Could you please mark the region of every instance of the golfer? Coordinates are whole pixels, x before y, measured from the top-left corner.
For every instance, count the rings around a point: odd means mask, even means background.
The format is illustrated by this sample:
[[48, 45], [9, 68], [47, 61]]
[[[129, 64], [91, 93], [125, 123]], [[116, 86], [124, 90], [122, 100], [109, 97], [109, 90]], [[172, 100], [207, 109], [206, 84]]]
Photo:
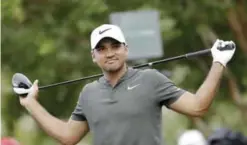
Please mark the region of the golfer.
[[90, 131], [92, 134], [94, 145], [162, 145], [162, 137], [161, 132], [162, 126], [161, 121], [162, 115], [162, 105], [179, 113], [191, 116], [202, 116], [208, 109], [212, 102], [220, 82], [224, 69], [234, 54], [235, 49], [221, 51], [218, 49], [227, 45], [232, 45], [233, 41], [227, 41], [217, 40], [212, 47], [211, 51], [213, 58], [211, 68], [205, 80], [195, 93], [190, 92], [178, 87], [170, 80], [165, 76], [154, 69], [150, 69], [140, 70], [129, 67], [126, 62], [128, 55], [128, 46], [124, 36], [120, 28], [117, 25], [103, 24], [92, 31], [90, 40], [91, 46], [91, 53], [93, 62], [99, 66], [104, 75], [99, 79], [84, 86], [79, 95], [77, 104], [68, 122], [65, 122], [51, 115], [41, 106], [37, 100], [38, 94], [38, 81], [34, 81], [32, 91], [24, 98], [20, 96], [20, 103], [28, 110], [31, 115], [40, 125], [47, 134], [57, 140], [61, 143], [67, 145], [72, 145], [76, 144]]

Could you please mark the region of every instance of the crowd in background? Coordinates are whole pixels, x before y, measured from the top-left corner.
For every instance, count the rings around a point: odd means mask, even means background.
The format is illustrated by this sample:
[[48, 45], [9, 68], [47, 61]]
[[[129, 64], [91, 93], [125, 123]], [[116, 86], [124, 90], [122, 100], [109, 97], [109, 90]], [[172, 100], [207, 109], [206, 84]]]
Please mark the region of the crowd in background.
[[183, 133], [178, 139], [177, 143], [179, 144], [177, 145], [247, 145], [247, 137], [242, 134], [241, 132], [235, 131], [225, 128], [220, 128], [216, 130], [208, 137], [207, 138], [198, 130], [188, 130], [184, 132]]

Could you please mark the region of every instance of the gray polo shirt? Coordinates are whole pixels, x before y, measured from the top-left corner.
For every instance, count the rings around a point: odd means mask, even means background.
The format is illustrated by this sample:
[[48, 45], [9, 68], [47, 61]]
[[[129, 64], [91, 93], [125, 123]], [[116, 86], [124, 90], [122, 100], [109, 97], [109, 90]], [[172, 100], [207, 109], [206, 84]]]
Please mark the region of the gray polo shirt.
[[154, 69], [149, 69], [141, 70], [129, 68], [125, 74], [119, 81], [115, 87], [112, 87], [106, 79], [102, 77], [98, 80], [88, 84], [82, 90], [76, 107], [72, 115], [72, 120], [83, 121], [87, 120], [91, 132], [93, 136], [93, 144], [96, 145], [162, 145], [162, 135], [161, 131], [162, 127], [161, 122], [161, 109], [163, 104], [167, 107], [181, 96], [186, 91], [177, 87], [165, 76]]

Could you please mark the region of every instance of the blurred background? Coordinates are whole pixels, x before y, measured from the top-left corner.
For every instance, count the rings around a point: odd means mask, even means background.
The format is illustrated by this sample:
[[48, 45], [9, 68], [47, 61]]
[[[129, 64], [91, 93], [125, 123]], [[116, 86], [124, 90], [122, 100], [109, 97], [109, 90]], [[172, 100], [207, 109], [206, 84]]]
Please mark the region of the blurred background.
[[[237, 46], [236, 53], [226, 69], [217, 95], [208, 113], [203, 118], [193, 118], [178, 114], [163, 107], [163, 135], [166, 145], [177, 145], [177, 138], [185, 131], [191, 129], [197, 129], [207, 138], [215, 129], [224, 127], [247, 135], [247, 15], [247, 2], [243, 0], [199, 0], [195, 1], [183, 0], [127, 0], [121, 1], [107, 0], [5, 0], [0, 2], [2, 10], [1, 41], [1, 116], [1, 137], [13, 137], [23, 145], [55, 145], [59, 144], [43, 132], [23, 107], [19, 104], [19, 100], [12, 90], [11, 79], [14, 73], [19, 72], [25, 74], [32, 82], [37, 78], [41, 86], [100, 73], [102, 71], [91, 61], [90, 46], [90, 33], [96, 27], [104, 23], [111, 23], [110, 15], [117, 12], [154, 11], [159, 13], [156, 27], [160, 36], [160, 47], [162, 51], [159, 56], [133, 60], [128, 63], [133, 64], [161, 59], [209, 48], [217, 38], [225, 40], [233, 40]], [[163, 72], [180, 87], [193, 92], [197, 90], [204, 80], [212, 63], [212, 57], [209, 55], [189, 59], [185, 59], [157, 65], [153, 67]], [[39, 102], [53, 115], [65, 121], [69, 118], [76, 104], [81, 88], [93, 80], [89, 80], [69, 85], [52, 88], [39, 92]], [[92, 138], [89, 133], [78, 145], [91, 145]], [[150, 21], [147, 16], [146, 23]]]

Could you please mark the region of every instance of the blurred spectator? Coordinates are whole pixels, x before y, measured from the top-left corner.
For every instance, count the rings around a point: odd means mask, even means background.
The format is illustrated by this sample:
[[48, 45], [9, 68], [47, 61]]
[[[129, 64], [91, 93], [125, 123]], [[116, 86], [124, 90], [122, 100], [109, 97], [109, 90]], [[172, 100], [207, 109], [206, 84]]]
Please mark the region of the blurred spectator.
[[208, 137], [208, 141], [209, 145], [247, 145], [247, 137], [242, 134], [243, 133], [232, 131], [229, 129], [223, 128], [219, 128], [221, 129], [218, 129], [214, 132]]
[[185, 131], [178, 139], [178, 145], [207, 145], [207, 142], [204, 136], [200, 131], [196, 130], [187, 130], [189, 131]]
[[20, 143], [13, 138], [9, 137], [4, 137], [2, 138], [1, 139], [1, 145], [20, 145]]

